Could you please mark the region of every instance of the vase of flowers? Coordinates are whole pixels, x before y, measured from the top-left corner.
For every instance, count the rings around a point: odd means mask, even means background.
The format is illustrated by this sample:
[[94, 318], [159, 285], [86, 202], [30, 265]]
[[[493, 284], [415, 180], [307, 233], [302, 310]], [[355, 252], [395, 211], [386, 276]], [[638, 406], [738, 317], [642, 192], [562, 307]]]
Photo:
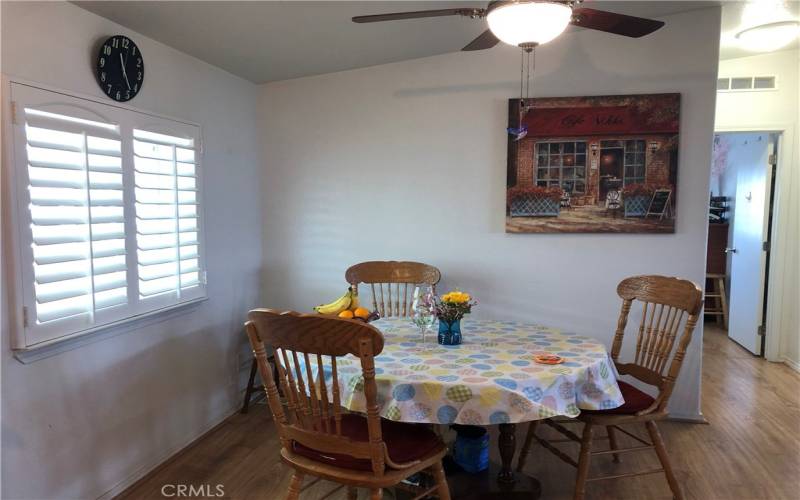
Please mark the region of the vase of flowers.
[[471, 312], [471, 308], [477, 304], [468, 293], [457, 291], [453, 291], [438, 297], [435, 301], [434, 308], [435, 314], [439, 321], [438, 343], [442, 345], [457, 345], [461, 343], [462, 339], [460, 324], [461, 319], [467, 314]]

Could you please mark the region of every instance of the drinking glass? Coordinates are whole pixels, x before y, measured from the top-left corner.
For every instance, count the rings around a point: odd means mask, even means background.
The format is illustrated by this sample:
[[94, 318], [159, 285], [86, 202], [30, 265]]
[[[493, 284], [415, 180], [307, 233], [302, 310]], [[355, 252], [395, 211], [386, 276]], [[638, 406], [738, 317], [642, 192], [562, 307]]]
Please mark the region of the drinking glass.
[[419, 328], [421, 333], [423, 348], [426, 346], [426, 334], [428, 330], [432, 328], [435, 323], [436, 319], [434, 312], [434, 299], [432, 287], [429, 285], [418, 285], [414, 287], [412, 305], [411, 311], [412, 313], [411, 319], [413, 324]]

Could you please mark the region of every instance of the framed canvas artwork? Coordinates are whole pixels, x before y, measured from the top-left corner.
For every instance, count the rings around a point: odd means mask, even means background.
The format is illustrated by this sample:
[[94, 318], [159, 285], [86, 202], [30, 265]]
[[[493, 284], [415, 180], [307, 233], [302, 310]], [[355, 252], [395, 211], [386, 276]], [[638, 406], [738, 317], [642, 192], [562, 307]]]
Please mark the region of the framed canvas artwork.
[[661, 94], [526, 99], [522, 108], [519, 99], [509, 100], [509, 130], [506, 211], [506, 233], [674, 233], [677, 190], [680, 93]]

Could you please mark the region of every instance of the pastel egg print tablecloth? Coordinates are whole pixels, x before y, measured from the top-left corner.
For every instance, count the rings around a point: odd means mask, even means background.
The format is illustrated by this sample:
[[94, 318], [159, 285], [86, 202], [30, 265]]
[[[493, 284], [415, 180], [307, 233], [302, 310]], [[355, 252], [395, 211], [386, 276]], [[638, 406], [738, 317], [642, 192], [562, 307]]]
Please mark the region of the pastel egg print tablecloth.
[[[574, 417], [583, 409], [605, 409], [619, 407], [624, 401], [616, 381], [616, 372], [603, 344], [590, 338], [535, 325], [508, 321], [462, 320], [463, 344], [456, 346], [437, 345], [435, 332], [428, 334], [427, 344], [423, 347], [419, 331], [408, 318], [387, 318], [371, 323], [385, 335], [385, 349], [375, 359], [378, 400], [383, 418], [406, 422], [483, 425], [524, 422], [560, 415]], [[365, 402], [360, 361], [351, 355], [337, 360], [342, 403], [348, 410], [365, 412]], [[566, 360], [560, 365], [545, 365], [534, 362], [534, 355], [553, 352]]]

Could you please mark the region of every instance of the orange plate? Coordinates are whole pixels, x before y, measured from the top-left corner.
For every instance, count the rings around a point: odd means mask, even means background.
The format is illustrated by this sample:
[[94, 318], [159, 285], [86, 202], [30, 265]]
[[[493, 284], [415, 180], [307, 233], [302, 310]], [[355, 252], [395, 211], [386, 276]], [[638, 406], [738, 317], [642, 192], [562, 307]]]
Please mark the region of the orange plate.
[[564, 360], [561, 356], [546, 354], [544, 355], [535, 355], [534, 358], [535, 362], [542, 364], [546, 364], [551, 365], [559, 364], [564, 362]]

